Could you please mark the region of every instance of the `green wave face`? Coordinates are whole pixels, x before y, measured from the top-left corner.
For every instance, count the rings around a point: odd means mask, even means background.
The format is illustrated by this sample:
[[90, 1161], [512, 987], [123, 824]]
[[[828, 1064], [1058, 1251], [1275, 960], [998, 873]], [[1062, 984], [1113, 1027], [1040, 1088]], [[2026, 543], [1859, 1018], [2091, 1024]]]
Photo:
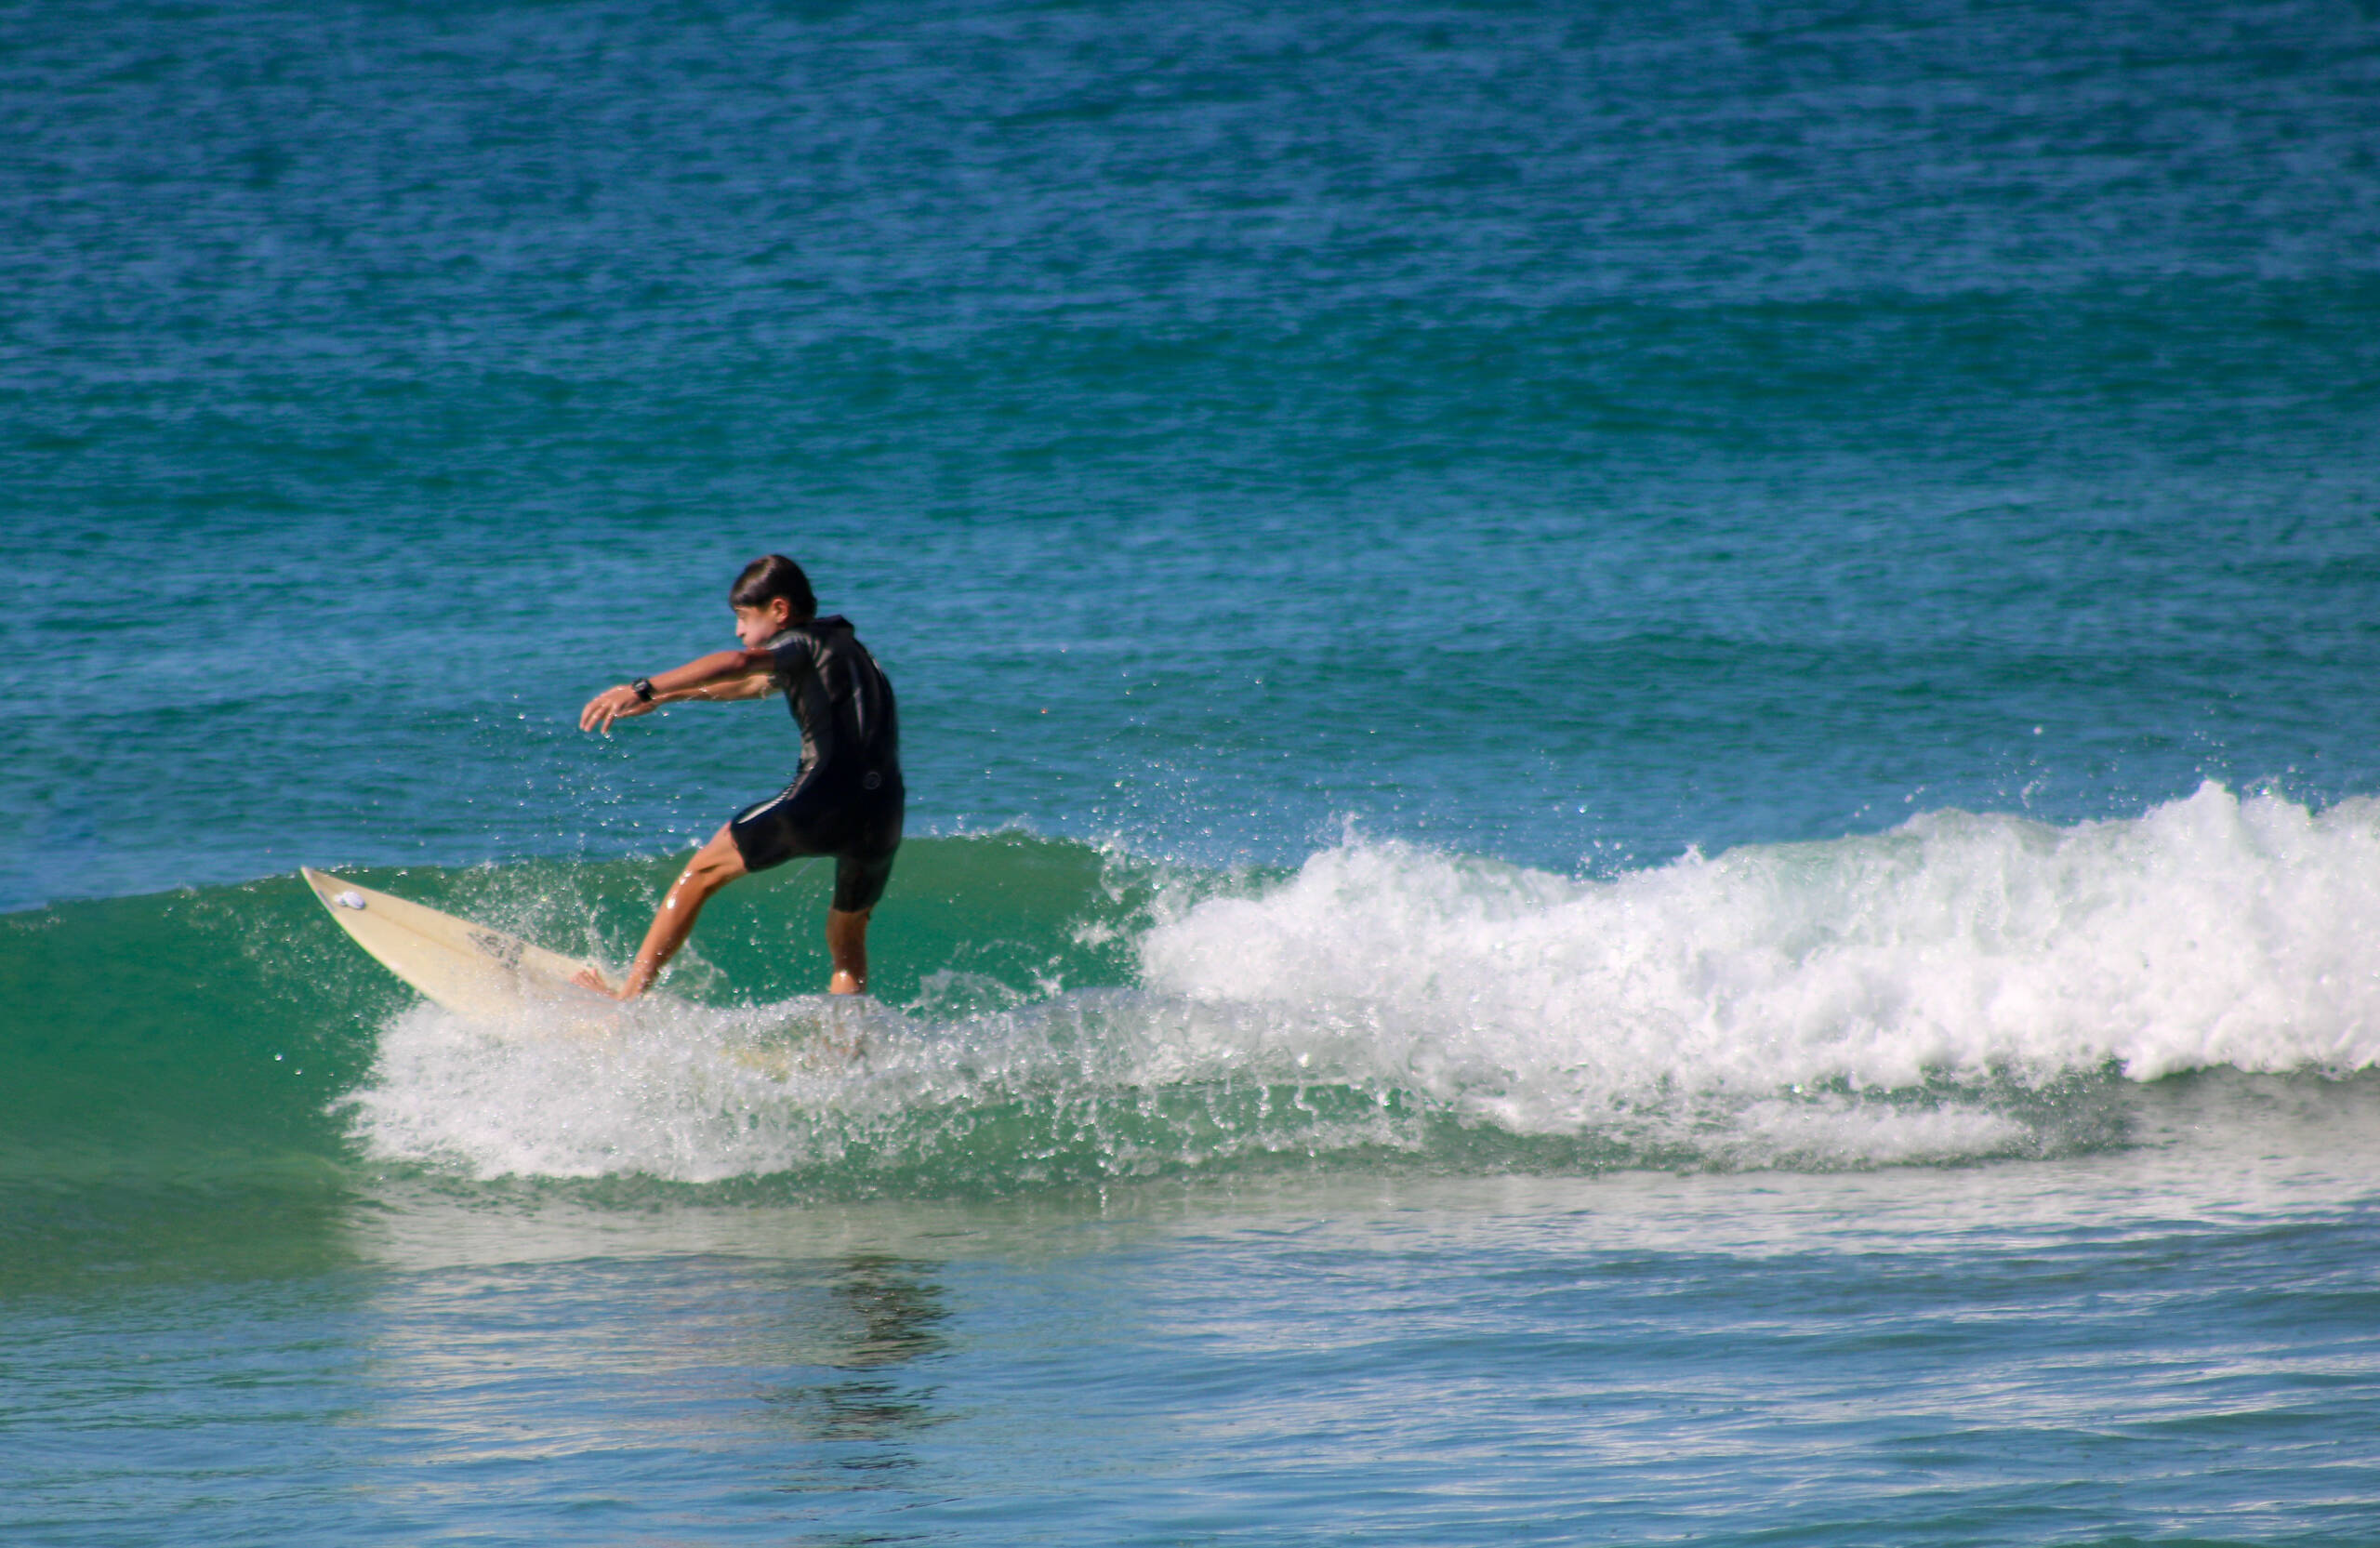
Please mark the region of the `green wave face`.
[[[294, 875], [229, 887], [67, 905], [0, 917], [0, 991], [14, 1009], [12, 1034], [0, 1042], [0, 1133], [13, 1170], [118, 1169], [271, 1152], [348, 1155], [353, 1126], [338, 1103], [370, 1078], [383, 1029], [418, 999], [347, 939]], [[870, 937], [879, 999], [959, 1014], [1077, 986], [1129, 982], [1133, 915], [1145, 912], [1153, 888], [1085, 846], [1003, 836], [913, 841], [903, 850], [895, 905], [883, 908]], [[594, 864], [361, 870], [344, 873], [364, 883], [618, 963], [630, 956], [675, 859]], [[822, 928], [831, 874], [826, 863], [801, 863], [715, 899], [668, 982], [676, 994], [711, 1004], [777, 1001], [822, 989], [828, 970]]]

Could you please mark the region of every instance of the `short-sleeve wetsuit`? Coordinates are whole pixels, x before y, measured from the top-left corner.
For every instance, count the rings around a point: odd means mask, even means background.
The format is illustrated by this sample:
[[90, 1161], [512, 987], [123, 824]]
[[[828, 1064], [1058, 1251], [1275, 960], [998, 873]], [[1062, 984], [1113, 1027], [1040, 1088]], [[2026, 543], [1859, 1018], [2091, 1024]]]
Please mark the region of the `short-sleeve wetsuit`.
[[884, 891], [902, 836], [906, 795], [898, 761], [897, 718], [892, 687], [846, 619], [838, 615], [797, 624], [769, 641], [776, 688], [785, 694], [802, 737], [801, 761], [794, 779], [781, 793], [737, 813], [728, 827], [747, 870], [757, 872], [801, 856], [832, 855], [838, 860], [832, 907], [848, 913], [871, 909]]

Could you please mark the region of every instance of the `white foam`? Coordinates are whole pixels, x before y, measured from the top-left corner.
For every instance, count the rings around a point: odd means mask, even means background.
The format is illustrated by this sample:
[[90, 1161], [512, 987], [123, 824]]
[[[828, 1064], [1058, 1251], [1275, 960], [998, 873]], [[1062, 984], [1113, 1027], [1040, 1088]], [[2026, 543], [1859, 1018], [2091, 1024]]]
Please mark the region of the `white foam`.
[[1175, 910], [1141, 942], [1150, 986], [1205, 1001], [1264, 1006], [1317, 1028], [1366, 1029], [1377, 1054], [1421, 1088], [1532, 1132], [1573, 1129], [1619, 1105], [1667, 1092], [1772, 1092], [1823, 1083], [1906, 1089], [1936, 1077], [2013, 1073], [2028, 1079], [2114, 1065], [2135, 1080], [2222, 1064], [2251, 1071], [2367, 1068], [2380, 1054], [2380, 803], [2354, 800], [2318, 814], [2272, 795], [2242, 800], [2213, 784], [2141, 817], [2056, 828], [2014, 816], [1930, 813], [1887, 834], [1816, 844], [1749, 847], [1602, 881], [1584, 881], [1390, 843], [1350, 842], [1314, 856], [1289, 881], [1253, 897], [1208, 899]]
[[[383, 1028], [372, 1081], [347, 1102], [369, 1152], [384, 1158], [446, 1163], [483, 1177], [512, 1175], [582, 1177], [632, 1172], [696, 1183], [833, 1162], [843, 1136], [815, 1116], [847, 1109], [862, 1066], [840, 1051], [851, 1030], [799, 1025], [817, 1021], [813, 1001], [747, 1010], [716, 1010], [658, 998], [639, 1003], [609, 1032], [590, 1035], [583, 1026], [522, 1021], [496, 1025], [467, 1022], [425, 1002], [401, 1013]], [[882, 1039], [880, 1011], [866, 1030]]]
[[376, 1158], [455, 1168], [478, 1176], [589, 1177], [634, 1173], [689, 1183], [839, 1168], [857, 1182], [901, 1171], [932, 1174], [941, 1185], [1005, 1185], [1066, 1175], [1139, 1175], [1254, 1154], [1417, 1144], [1411, 1115], [1393, 1116], [1383, 1093], [1322, 1115], [1296, 1092], [1275, 1098], [1264, 1081], [1327, 1083], [1339, 1076], [1280, 1036], [1272, 1017], [1126, 989], [1083, 990], [938, 1023], [878, 1007], [866, 1016], [856, 1058], [813, 1029], [815, 999], [733, 1011], [648, 999], [609, 1036], [522, 1021], [498, 1025], [469, 1024], [426, 1003], [403, 1012], [383, 1027], [371, 1081], [344, 1103], [358, 1136]]

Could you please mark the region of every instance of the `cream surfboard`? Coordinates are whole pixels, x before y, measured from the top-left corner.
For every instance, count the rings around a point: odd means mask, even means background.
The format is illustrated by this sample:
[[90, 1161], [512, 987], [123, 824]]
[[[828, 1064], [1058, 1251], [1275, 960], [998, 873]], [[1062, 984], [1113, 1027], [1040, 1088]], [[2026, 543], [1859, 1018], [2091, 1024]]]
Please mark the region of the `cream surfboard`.
[[[534, 1031], [616, 1036], [628, 1026], [629, 1008], [572, 982], [580, 972], [592, 969], [607, 980], [612, 976], [590, 961], [552, 952], [503, 932], [307, 867], [303, 878], [348, 935], [391, 972], [442, 1008], [469, 1020], [513, 1025]], [[809, 996], [777, 1008], [782, 1019], [760, 1034], [765, 1040], [727, 1051], [737, 1064], [780, 1079], [795, 1071], [848, 1067], [876, 1023], [897, 1024], [899, 1015], [862, 997]], [[655, 990], [639, 1002], [646, 1008], [682, 1008], [685, 1002]]]
[[615, 1002], [572, 982], [578, 973], [591, 969], [604, 976], [595, 963], [547, 950], [510, 934], [307, 867], [301, 873], [318, 898], [353, 940], [386, 968], [441, 1007], [468, 1019], [498, 1020], [562, 1011], [602, 1013]]

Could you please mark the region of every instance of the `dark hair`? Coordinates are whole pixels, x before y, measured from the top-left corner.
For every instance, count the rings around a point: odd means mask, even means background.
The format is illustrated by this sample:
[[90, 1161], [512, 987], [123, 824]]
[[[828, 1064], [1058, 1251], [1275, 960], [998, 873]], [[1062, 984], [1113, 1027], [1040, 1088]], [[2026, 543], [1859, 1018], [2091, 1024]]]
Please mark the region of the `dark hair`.
[[816, 603], [811, 585], [800, 565], [785, 555], [771, 553], [752, 562], [744, 568], [730, 589], [730, 600], [733, 607], [765, 607], [772, 599], [782, 597], [789, 602], [794, 621], [805, 621], [815, 616]]

